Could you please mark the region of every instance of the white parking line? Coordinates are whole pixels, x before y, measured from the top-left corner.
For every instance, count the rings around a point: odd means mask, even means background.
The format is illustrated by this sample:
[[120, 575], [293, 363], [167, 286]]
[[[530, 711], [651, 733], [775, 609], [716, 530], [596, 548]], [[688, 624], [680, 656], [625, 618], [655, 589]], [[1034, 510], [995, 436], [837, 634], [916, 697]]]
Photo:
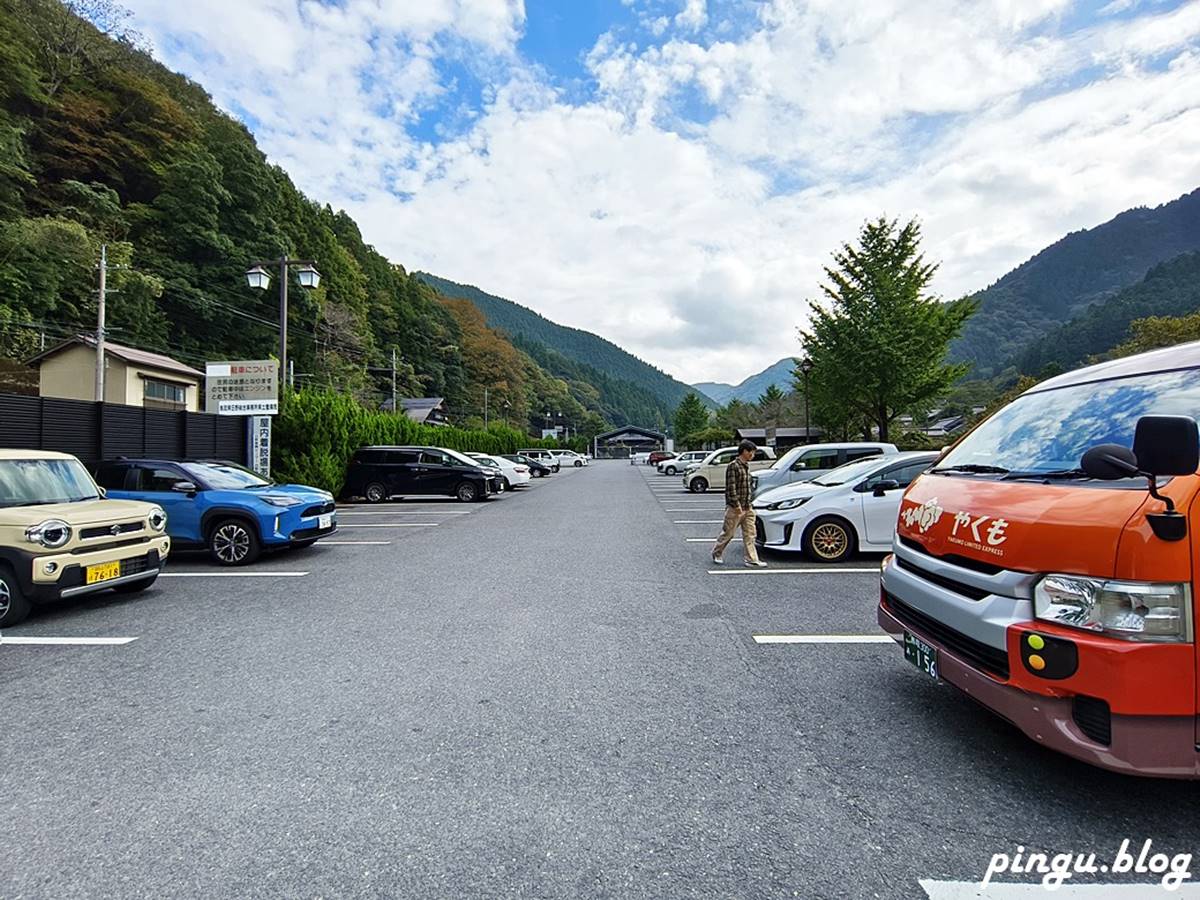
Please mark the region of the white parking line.
[[[1023, 898], [1044, 897], [1048, 889], [1041, 883], [1004, 883], [993, 881], [983, 890], [978, 882], [943, 881], [928, 879], [920, 879], [918, 883], [930, 900], [976, 900], [985, 896], [994, 900], [1019, 900]], [[1167, 895], [1160, 883], [1117, 883], [1063, 884], [1053, 889], [1056, 897], [1075, 898], [1091, 900], [1137, 900], [1148, 896]], [[1182, 884], [1171, 892], [1168, 896], [1190, 900], [1200, 899], [1200, 884]]]
[[339, 529], [364, 528], [408, 528], [437, 527], [439, 523], [358, 523], [356, 524], [339, 524]]
[[880, 574], [880, 568], [768, 568], [746, 569], [716, 569], [708, 570], [708, 574], [717, 575], [761, 575], [800, 574], [815, 575], [838, 574]]
[[820, 635], [786, 634], [756, 634], [752, 636], [756, 643], [763, 644], [868, 644], [895, 643], [889, 635], [852, 635], [842, 634]]
[[159, 578], [201, 578], [214, 577], [247, 578], [298, 577], [306, 577], [310, 573], [306, 571], [255, 571], [251, 572], [227, 571], [213, 571], [209, 572], [169, 572], [160, 574]]
[[707, 537], [703, 538], [686, 538], [685, 541], [687, 542], [704, 543], [714, 543], [718, 539], [715, 537]]
[[6, 637], [0, 634], [0, 644], [7, 645], [62, 645], [103, 646], [128, 644], [139, 639], [135, 637], [64, 637], [34, 636]]
[[383, 546], [390, 545], [392, 541], [333, 541], [325, 540], [320, 542], [322, 546]]
[[666, 508], [663, 512], [680, 513], [704, 513], [724, 511], [725, 507], [679, 507], [677, 508]]

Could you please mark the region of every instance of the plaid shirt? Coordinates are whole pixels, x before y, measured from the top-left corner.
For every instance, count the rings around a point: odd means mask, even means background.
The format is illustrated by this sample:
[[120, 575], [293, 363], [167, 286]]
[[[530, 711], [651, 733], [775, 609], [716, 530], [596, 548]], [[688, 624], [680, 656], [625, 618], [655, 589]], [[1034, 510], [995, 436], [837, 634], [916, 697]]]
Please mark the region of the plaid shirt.
[[751, 507], [751, 482], [748, 464], [739, 458], [735, 458], [727, 467], [726, 472], [725, 498], [727, 507], [747, 509]]

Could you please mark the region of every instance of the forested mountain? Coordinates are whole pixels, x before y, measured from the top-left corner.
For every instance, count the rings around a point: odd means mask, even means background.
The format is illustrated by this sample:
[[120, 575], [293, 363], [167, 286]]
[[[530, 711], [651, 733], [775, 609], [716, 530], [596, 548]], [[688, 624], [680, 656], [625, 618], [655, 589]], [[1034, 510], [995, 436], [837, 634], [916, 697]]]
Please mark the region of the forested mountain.
[[773, 385], [786, 394], [792, 391], [794, 384], [793, 370], [796, 366], [796, 360], [790, 357], [781, 360], [761, 372], [747, 378], [736, 386], [723, 383], [698, 383], [693, 387], [720, 405], [724, 405], [735, 399], [748, 403], [755, 402]]
[[575, 362], [580, 363], [613, 379], [629, 382], [656, 397], [665, 422], [670, 414], [691, 388], [605, 339], [589, 332], [557, 324], [516, 303], [487, 293], [474, 286], [460, 284], [421, 271], [414, 275], [446, 296], [470, 300], [483, 312], [491, 326], [505, 332], [528, 347], [539, 344]]
[[[0, 359], [10, 368], [46, 343], [96, 328], [96, 268], [101, 244], [107, 245], [110, 264], [108, 323], [114, 341], [165, 353], [199, 365], [210, 359], [259, 358], [275, 354], [278, 337], [277, 281], [266, 292], [248, 289], [242, 274], [252, 262], [286, 255], [314, 260], [322, 276], [319, 289], [290, 291], [290, 353], [300, 384], [326, 385], [371, 402], [390, 392], [392, 350], [399, 354], [398, 388], [402, 395], [442, 395], [460, 418], [481, 416], [484, 387], [515, 424], [541, 425], [541, 413], [552, 405], [576, 426], [603, 424], [601, 404], [583, 372], [570, 385], [544, 371], [527, 355], [441, 302], [433, 289], [368, 246], [351, 217], [305, 197], [280, 167], [269, 164], [246, 128], [216, 108], [202, 87], [168, 70], [139, 48], [136, 34], [121, 31], [121, 15], [104, 15], [107, 34], [74, 15], [58, 0], [0, 0]], [[521, 375], [502, 385], [492, 381], [496, 364]], [[108, 7], [99, 0], [84, 8], [103, 15]]]
[[1094, 228], [1069, 234], [974, 296], [980, 306], [950, 350], [952, 358], [973, 363], [972, 378], [993, 375], [1047, 331], [1085, 312], [1086, 308], [1143, 279], [1151, 267], [1188, 252], [1200, 250], [1200, 189], [1152, 209], [1141, 207], [1129, 210]]
[[1200, 252], [1184, 254], [1152, 268], [1143, 280], [1090, 307], [1083, 313], [1051, 331], [1028, 347], [1015, 361], [1020, 372], [1037, 375], [1051, 364], [1068, 370], [1085, 362], [1089, 356], [1105, 353], [1126, 339], [1132, 321], [1153, 316], [1180, 316], [1200, 311]]

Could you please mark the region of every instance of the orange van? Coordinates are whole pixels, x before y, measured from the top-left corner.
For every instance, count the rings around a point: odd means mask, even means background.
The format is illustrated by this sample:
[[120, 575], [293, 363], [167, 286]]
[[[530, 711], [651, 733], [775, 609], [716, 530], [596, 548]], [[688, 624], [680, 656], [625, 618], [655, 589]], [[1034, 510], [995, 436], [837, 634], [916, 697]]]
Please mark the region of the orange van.
[[1194, 629], [1200, 555], [1200, 444], [1195, 417], [1200, 416], [1200, 342], [1099, 364], [1050, 379], [1029, 390], [964, 437], [905, 492], [892, 554], [883, 563], [878, 622], [903, 648], [905, 658], [927, 674], [955, 686], [1045, 746], [1100, 767], [1125, 773], [1174, 778], [1200, 778], [1197, 657]]

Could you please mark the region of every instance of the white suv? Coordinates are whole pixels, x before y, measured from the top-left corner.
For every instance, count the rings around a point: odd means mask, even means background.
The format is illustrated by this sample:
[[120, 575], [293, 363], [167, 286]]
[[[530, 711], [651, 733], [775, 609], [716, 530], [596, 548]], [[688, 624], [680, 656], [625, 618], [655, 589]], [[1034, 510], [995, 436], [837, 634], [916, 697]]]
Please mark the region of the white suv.
[[875, 442], [843, 442], [800, 445], [789, 450], [769, 468], [754, 475], [752, 482], [755, 495], [791, 483], [809, 481], [830, 470], [860, 459], [897, 454], [899, 450], [894, 444]]
[[663, 460], [656, 464], [657, 473], [673, 476], [687, 469], [689, 465], [701, 463], [708, 454], [708, 451], [688, 451], [669, 459]]

